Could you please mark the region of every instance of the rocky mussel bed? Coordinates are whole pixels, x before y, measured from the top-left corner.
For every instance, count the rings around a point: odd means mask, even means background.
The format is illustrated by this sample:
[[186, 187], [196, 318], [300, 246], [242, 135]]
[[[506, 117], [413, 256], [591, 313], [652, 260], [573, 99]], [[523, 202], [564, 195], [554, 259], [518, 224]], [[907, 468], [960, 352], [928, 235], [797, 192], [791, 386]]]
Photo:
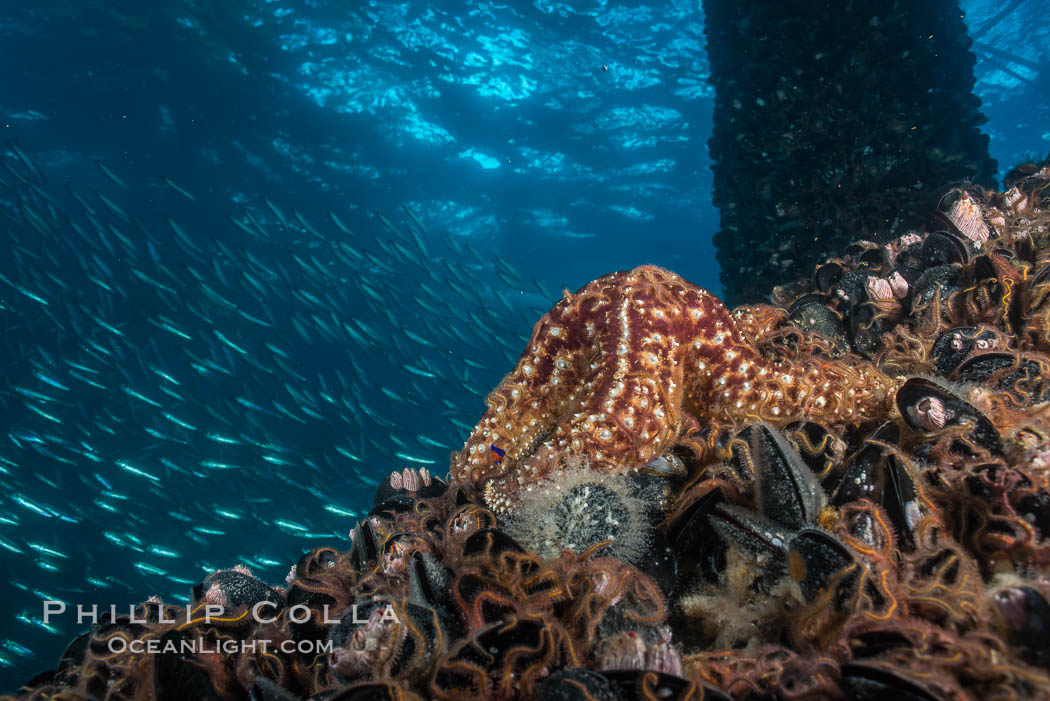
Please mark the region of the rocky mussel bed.
[[[319, 547], [303, 555], [280, 588], [265, 583], [240, 566], [212, 574], [194, 590], [189, 608], [149, 599], [130, 616], [106, 617], [71, 643], [54, 670], [39, 675], [9, 699], [253, 699], [257, 701], [399, 699], [886, 699], [905, 701], [1050, 698], [1050, 190], [1050, 166], [1022, 164], [1009, 173], [1002, 193], [964, 185], [948, 191], [926, 227], [882, 244], [862, 240], [817, 267], [812, 279], [776, 289], [769, 304], [736, 309], [740, 335], [757, 357], [782, 367], [857, 367], [890, 379], [876, 410], [835, 422], [800, 399], [787, 410], [697, 414], [682, 404], [667, 410], [675, 424], [640, 468], [617, 471], [601, 456], [561, 452], [545, 458], [559, 462], [513, 501], [487, 502], [486, 485], [407, 468], [382, 481], [369, 514], [354, 527], [348, 548]], [[521, 449], [493, 447], [487, 463], [535, 464], [547, 433]]]

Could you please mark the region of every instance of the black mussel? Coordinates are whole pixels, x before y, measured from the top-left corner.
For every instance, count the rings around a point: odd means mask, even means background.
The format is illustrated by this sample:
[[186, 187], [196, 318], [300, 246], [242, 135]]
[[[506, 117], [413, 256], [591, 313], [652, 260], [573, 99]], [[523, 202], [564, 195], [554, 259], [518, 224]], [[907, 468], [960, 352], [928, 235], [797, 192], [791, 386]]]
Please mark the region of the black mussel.
[[430, 484], [423, 487], [415, 492], [417, 498], [426, 499], [434, 498], [442, 496], [447, 490], [448, 486], [443, 480], [437, 477], [432, 477]]
[[1016, 278], [1021, 275], [1017, 271], [1009, 269], [1012, 253], [1004, 250], [978, 256], [973, 260], [971, 270], [974, 281], [1001, 279], [1005, 277]]
[[718, 537], [708, 517], [712, 513], [715, 506], [726, 501], [721, 487], [715, 487], [692, 502], [671, 521], [666, 531], [666, 538], [677, 564], [676, 569], [679, 574], [675, 587], [663, 589], [666, 593], [673, 590], [686, 591], [696, 583], [690, 579], [693, 573], [701, 574], [710, 581], [715, 581], [725, 564], [725, 542]]
[[865, 240], [858, 240], [848, 244], [844, 251], [844, 255], [849, 259], [855, 259], [864, 252], [872, 248], [876, 248], [878, 245], [873, 242]]
[[777, 523], [793, 530], [800, 528], [814, 520], [824, 506], [825, 496], [815, 476], [784, 436], [777, 430], [766, 423], [749, 426], [740, 431], [732, 443], [733, 460], [740, 464], [745, 464], [754, 475], [759, 508], [768, 517]]
[[733, 504], [716, 504], [709, 513], [708, 520], [720, 537], [760, 556], [769, 556], [770, 574], [775, 575], [780, 571], [792, 538], [815, 522], [827, 500], [816, 477], [783, 435], [771, 426], [764, 423], [745, 427], [731, 442], [733, 460], [738, 464], [737, 471], [754, 473], [756, 496], [761, 513]]
[[699, 686], [694, 682], [674, 675], [648, 670], [606, 670], [601, 674], [611, 681], [619, 691], [621, 699], [667, 699], [667, 701], [692, 701], [700, 699], [704, 701], [731, 701], [731, 697], [712, 687], [705, 685]]
[[843, 308], [848, 308], [855, 300], [862, 299], [866, 299], [867, 282], [870, 276], [869, 272], [851, 271], [845, 274], [838, 282], [833, 291], [833, 297], [839, 301]]
[[952, 374], [952, 379], [979, 384], [990, 384], [989, 379], [1012, 367], [1016, 367], [1021, 373], [1025, 375], [1025, 365], [1020, 357], [1007, 352], [988, 352], [975, 355], [960, 364]]
[[1007, 256], [994, 252], [976, 257], [971, 267], [973, 282], [984, 288], [983, 305], [997, 311], [996, 318], [1002, 320], [1011, 332], [1019, 329], [1023, 326], [1022, 311], [1022, 296], [1020, 292], [1023, 285], [1024, 275], [1015, 266]]
[[416, 552], [411, 555], [408, 569], [409, 581], [409, 601], [418, 605], [436, 607], [444, 603], [452, 578], [452, 574], [450, 570], [431, 554], [426, 552]]
[[538, 617], [510, 614], [495, 624], [478, 629], [444, 658], [432, 678], [431, 685], [443, 698], [477, 698], [477, 678], [482, 675], [493, 681], [485, 698], [534, 698], [535, 687], [549, 674], [548, 670], [563, 668], [572, 654], [571, 649], [559, 631]]
[[1050, 350], [1050, 263], [1046, 263], [1036, 274], [1030, 282], [1026, 291], [1026, 322], [1023, 329], [1023, 336], [1036, 348], [1045, 352]]
[[843, 319], [840, 314], [826, 306], [821, 295], [809, 294], [801, 297], [794, 301], [789, 309], [790, 318], [797, 326], [805, 331], [818, 334], [830, 340], [842, 349], [847, 348]]
[[[849, 534], [853, 538], [876, 551], [886, 553], [893, 544], [893, 532], [888, 529], [882, 515], [875, 511], [862, 505], [858, 505], [858, 509], [846, 507], [840, 513], [840, 522]], [[908, 551], [915, 549], [909, 546]]]
[[716, 532], [725, 540], [740, 545], [748, 551], [761, 556], [769, 555], [780, 556], [786, 552], [787, 543], [793, 534], [792, 530], [776, 523], [764, 516], [747, 508], [731, 504], [720, 504], [710, 514], [709, 519]]
[[444, 629], [438, 612], [432, 608], [405, 602], [399, 608], [397, 625], [408, 629], [408, 635], [401, 635], [397, 651], [389, 672], [390, 676], [396, 678], [421, 680], [421, 676], [429, 674], [437, 657], [446, 651], [448, 636], [448, 631]]
[[932, 379], [920, 378], [910, 378], [896, 393], [896, 403], [901, 415], [912, 430], [921, 434], [938, 434], [945, 429], [953, 427], [967, 427], [967, 438], [996, 455], [1003, 456], [1003, 444], [997, 429], [980, 411], [958, 396], [949, 388]]
[[981, 326], [956, 326], [945, 331], [938, 337], [933, 346], [931, 353], [931, 357], [939, 373], [946, 376], [953, 372], [961, 363], [973, 353], [993, 350], [1005, 344], [1005, 339], [1001, 339], [999, 332], [989, 327]]
[[416, 499], [427, 499], [441, 496], [447, 489], [447, 484], [439, 478], [432, 476], [426, 468], [418, 469], [409, 467], [401, 471], [395, 471], [388, 477], [379, 482], [373, 500], [376, 512], [386, 509], [402, 512], [409, 510]]
[[233, 569], [217, 571], [206, 577], [203, 583], [195, 586], [193, 590], [193, 597], [195, 601], [206, 599], [211, 603], [231, 608], [237, 608], [243, 606], [252, 606], [265, 600], [282, 609], [285, 604], [284, 595], [261, 580], [255, 577], [246, 569], [239, 566]]
[[815, 528], [805, 527], [792, 531], [751, 510], [739, 506], [722, 504], [718, 506], [709, 518], [720, 536], [763, 558], [768, 575], [775, 577], [782, 573], [786, 563], [788, 572], [799, 585], [807, 599], [812, 600], [827, 583], [831, 576], [853, 563], [853, 557], [849, 549], [831, 534]]
[[182, 608], [170, 605], [165, 605], [159, 601], [151, 600], [137, 605], [134, 610], [136, 619], [140, 620], [144, 620], [150, 623], [164, 622], [172, 620], [172, 615], [184, 610]]
[[[789, 562], [808, 597], [814, 595], [829, 575], [853, 562], [849, 550], [830, 534], [811, 528], [825, 503], [824, 492], [815, 476], [781, 434], [764, 423], [742, 430], [733, 442], [734, 458], [754, 472], [759, 503], [763, 513], [759, 514], [742, 507], [724, 504], [712, 507], [709, 519], [719, 535], [757, 553], [788, 553]], [[842, 473], [831, 479], [832, 503], [839, 505], [868, 498], [883, 505], [897, 529], [905, 533], [905, 538], [911, 545], [911, 531], [918, 522], [919, 510], [913, 478], [895, 451], [900, 431], [896, 424], [888, 421], [876, 430]]]
[[1040, 489], [1022, 496], [1017, 500], [1017, 509], [1019, 513], [1023, 513], [1032, 526], [1036, 528], [1042, 539], [1050, 538], [1050, 494], [1044, 489]]
[[506, 533], [498, 529], [482, 529], [470, 535], [464, 543], [463, 550], [464, 556], [469, 557], [485, 556], [496, 557], [505, 552], [526, 553], [525, 549]]
[[660, 587], [663, 592], [672, 592], [678, 582], [678, 566], [674, 551], [664, 535], [659, 531], [654, 530], [650, 538], [650, 551], [647, 557], [638, 564], [639, 569], [654, 580]]
[[960, 283], [961, 267], [957, 265], [942, 265], [925, 270], [921, 276], [910, 287], [911, 312], [922, 316], [921, 312], [937, 302], [941, 309], [941, 318], [944, 322], [949, 320], [948, 311], [948, 303], [951, 296], [960, 290]]
[[685, 463], [681, 456], [669, 451], [667, 454], [658, 456], [639, 468], [638, 472], [631, 479], [643, 489], [659, 491], [666, 488], [670, 480], [679, 480], [688, 473]]
[[810, 421], [794, 421], [783, 428], [783, 434], [797, 451], [801, 459], [815, 475], [822, 476], [841, 460], [846, 449], [844, 441], [821, 424]]
[[922, 251], [923, 264], [926, 269], [947, 265], [958, 264], [966, 264], [970, 258], [969, 246], [959, 236], [946, 231], [938, 231], [928, 235], [924, 241]]
[[1038, 590], [1027, 586], [1010, 586], [999, 590], [995, 595], [996, 604], [1009, 632], [1010, 641], [1021, 648], [1026, 661], [1050, 669], [1050, 604]]
[[455, 486], [454, 497], [454, 502], [457, 507], [461, 507], [473, 503], [470, 496], [470, 491], [466, 489], [461, 485], [456, 487]]
[[897, 532], [899, 544], [909, 551], [915, 548], [915, 531], [922, 517], [915, 477], [906, 460], [895, 452], [887, 456], [885, 468], [885, 482], [881, 502]]
[[911, 234], [900, 238], [890, 244], [896, 251], [894, 262], [894, 270], [907, 278], [909, 282], [913, 282], [914, 278], [908, 277], [906, 270], [920, 271], [924, 268], [922, 252], [923, 248], [923, 238], [916, 234]]
[[866, 357], [871, 357], [872, 353], [878, 349], [883, 335], [892, 325], [892, 321], [872, 298], [869, 290], [865, 288], [855, 292], [848, 306], [848, 332], [851, 348], [854, 352]]
[[845, 254], [848, 259], [855, 261], [858, 267], [873, 272], [879, 272], [889, 266], [889, 256], [885, 247], [872, 241], [862, 240], [851, 244], [845, 249]]
[[203, 701], [218, 701], [222, 698], [216, 691], [206, 667], [194, 659], [192, 653], [182, 651], [188, 648], [183, 644], [189, 641], [183, 634], [176, 630], [170, 630], [162, 635], [158, 642], [159, 651], [153, 658], [153, 698], [159, 701], [183, 701], [187, 699], [199, 699]]
[[362, 597], [357, 599], [330, 628], [328, 636], [332, 649], [328, 656], [331, 666], [342, 679], [349, 680], [389, 677], [408, 679], [419, 675], [430, 669], [434, 657], [445, 650], [445, 635], [434, 610], [405, 602], [396, 602], [383, 598]]
[[61, 676], [73, 671], [76, 667], [82, 663], [89, 648], [89, 643], [91, 639], [91, 632], [81, 634], [77, 637], [67, 646], [60, 659], [57, 669], [57, 674]]
[[303, 554], [295, 565], [295, 576], [299, 578], [314, 577], [329, 571], [338, 566], [345, 557], [342, 553], [330, 547], [320, 547]]
[[[892, 288], [888, 281], [868, 272], [853, 271], [844, 275], [835, 288], [834, 295], [839, 307], [844, 313], [849, 346], [855, 352], [866, 355], [876, 349], [884, 332], [892, 325], [891, 318], [895, 318], [900, 311], [900, 303], [892, 292]], [[884, 298], [876, 299], [872, 290], [880, 290], [885, 287]], [[881, 283], [881, 287], [874, 283]]]
[[290, 691], [279, 686], [265, 677], [257, 675], [249, 694], [251, 701], [301, 701], [300, 697]]
[[436, 612], [442, 628], [452, 637], [459, 637], [464, 634], [459, 617], [453, 613], [453, 607], [449, 595], [454, 575], [440, 560], [426, 552], [417, 552], [412, 554], [409, 571], [408, 603], [430, 609]]
[[859, 262], [861, 258], [868, 254], [884, 252], [885, 246], [870, 240], [865, 240], [861, 239], [848, 244], [845, 250], [845, 256], [849, 259]]
[[378, 559], [380, 550], [372, 524], [368, 518], [359, 522], [351, 533], [351, 546], [350, 555], [352, 568], [359, 573], [367, 572], [374, 566]]
[[824, 293], [830, 292], [845, 273], [845, 266], [834, 260], [830, 260], [816, 269], [814, 277], [814, 284], [817, 290]]
[[894, 268], [894, 273], [900, 275], [908, 285], [909, 293], [910, 296], [911, 291], [922, 276], [925, 270], [921, 265], [921, 260], [915, 265], [902, 264], [899, 260], [898, 263]]
[[900, 436], [900, 428], [894, 422], [885, 422], [865, 442], [857, 452], [849, 458], [841, 472], [830, 477], [825, 485], [830, 495], [829, 503], [836, 507], [864, 499], [869, 499], [876, 503], [881, 503], [885, 479], [885, 463], [887, 455], [891, 453]]
[[[295, 608], [297, 620], [288, 623], [295, 640], [322, 640], [327, 636], [327, 626], [330, 621], [326, 622], [336, 605], [336, 600], [332, 595], [305, 585], [310, 583], [296, 581], [290, 588], [287, 596], [289, 610]], [[276, 615], [275, 609], [261, 608], [258, 615], [262, 618], [270, 618]], [[310, 615], [304, 615], [308, 609]]]
[[621, 697], [613, 683], [599, 672], [577, 668], [570, 668], [556, 671], [538, 684], [535, 698], [539, 701], [621, 701]]
[[988, 352], [973, 356], [961, 364], [953, 374], [953, 379], [986, 385], [1000, 392], [1007, 393], [1016, 406], [1027, 406], [1050, 400], [1050, 359], [1038, 354], [1026, 354], [1002, 352]]
[[855, 560], [849, 549], [830, 533], [811, 528], [801, 530], [792, 537], [787, 547], [788, 557], [788, 569], [792, 577], [799, 585], [807, 600], [812, 600], [828, 582], [829, 578], [852, 564]]
[[869, 248], [855, 258], [862, 269], [866, 269], [875, 274], [881, 275], [888, 272], [890, 268], [890, 261], [888, 253], [884, 247], [875, 245], [874, 247]]
[[720, 487], [709, 491], [689, 505], [667, 528], [667, 539], [671, 546], [678, 552], [690, 552], [705, 541], [710, 534], [705, 530], [707, 516], [717, 504], [724, 501], [724, 494]]
[[368, 513], [369, 516], [382, 516], [386, 514], [406, 513], [412, 510], [415, 506], [416, 500], [413, 496], [407, 493], [395, 493], [390, 495], [381, 502], [377, 503]]
[[322, 701], [422, 701], [422, 697], [407, 689], [402, 685], [393, 681], [373, 681], [358, 683], [342, 688], [333, 695], [310, 697]]
[[1035, 175], [1040, 170], [1040, 165], [1032, 160], [1027, 160], [1016, 165], [1006, 172], [1003, 179], [1003, 186], [1004, 192], [1015, 187], [1022, 188], [1026, 183], [1025, 181]]
[[895, 701], [944, 701], [942, 698], [930, 692], [918, 683], [907, 678], [900, 673], [869, 664], [850, 662], [840, 666], [841, 677], [839, 683], [853, 701], [887, 701], [891, 699]]
[[898, 648], [907, 648], [912, 647], [912, 642], [906, 633], [889, 626], [867, 630], [863, 629], [850, 636], [850, 647], [854, 660], [870, 658], [889, 653]]
[[927, 268], [912, 285], [912, 297], [921, 296], [925, 297], [930, 294], [927, 289], [933, 286], [941, 291], [941, 297], [946, 300], [949, 293], [960, 289], [960, 281], [963, 270], [960, 265], [938, 265], [932, 268]]
[[887, 421], [877, 427], [870, 435], [867, 439], [868, 442], [879, 443], [885, 446], [891, 447], [896, 445], [900, 438], [900, 426], [891, 421]]
[[1031, 289], [1046, 282], [1050, 281], [1050, 261], [1041, 267], [1032, 277], [1028, 284], [1029, 289]]
[[[58, 683], [57, 675], [55, 670], [47, 670], [34, 676], [19, 689], [19, 692], [30, 692], [28, 691], [38, 692], [44, 687]], [[46, 697], [50, 699], [55, 697]]]
[[88, 654], [98, 656], [104, 654], [108, 646], [108, 641], [111, 636], [118, 634], [128, 639], [142, 638], [151, 632], [150, 628], [139, 623], [131, 623], [131, 616], [118, 616], [112, 619], [109, 612], [100, 612], [99, 618], [100, 622], [93, 627], [91, 640], [88, 645]]
[[1025, 260], [1034, 260], [1037, 256], [1037, 252], [1031, 236], [1028, 232], [1018, 232], [1022, 235], [1015, 236], [1011, 242], [1014, 249], [1015, 255], [1018, 259]]
[[457, 610], [463, 618], [464, 624], [472, 625], [495, 624], [515, 614], [514, 605], [506, 591], [497, 585], [472, 572], [468, 572], [458, 575], [451, 588], [452, 596], [460, 603]]

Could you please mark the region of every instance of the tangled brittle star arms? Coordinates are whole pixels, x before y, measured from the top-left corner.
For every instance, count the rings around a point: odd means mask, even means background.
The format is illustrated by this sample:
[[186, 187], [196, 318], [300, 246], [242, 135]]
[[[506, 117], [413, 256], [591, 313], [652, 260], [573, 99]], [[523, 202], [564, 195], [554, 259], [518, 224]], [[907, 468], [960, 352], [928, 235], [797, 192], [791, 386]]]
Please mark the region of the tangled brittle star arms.
[[[531, 339], [516, 366], [487, 397], [488, 409], [452, 461], [453, 478], [482, 489], [490, 509], [509, 511], [520, 494], [542, 483], [572, 455], [585, 457], [590, 469], [600, 471], [632, 470], [647, 465], [699, 422], [719, 424], [763, 420], [778, 423], [805, 416], [834, 426], [858, 422], [880, 415], [898, 384], [861, 359], [812, 357], [790, 363], [765, 357], [749, 344], [740, 330], [748, 320], [735, 318], [718, 298], [671, 272], [652, 265], [606, 275], [560, 300], [535, 326]], [[492, 444], [505, 451], [505, 460], [495, 461], [491, 453]]]

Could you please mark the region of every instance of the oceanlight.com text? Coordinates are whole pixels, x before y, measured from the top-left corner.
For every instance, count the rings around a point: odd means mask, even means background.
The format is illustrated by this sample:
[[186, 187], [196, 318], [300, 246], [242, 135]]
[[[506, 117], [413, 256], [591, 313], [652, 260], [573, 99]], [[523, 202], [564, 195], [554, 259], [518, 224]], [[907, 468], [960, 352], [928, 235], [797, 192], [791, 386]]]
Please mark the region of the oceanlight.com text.
[[128, 640], [118, 635], [109, 640], [108, 647], [111, 653], [118, 654], [128, 651], [137, 654], [177, 653], [184, 654], [204, 654], [267, 653], [277, 650], [287, 654], [295, 652], [304, 654], [329, 653], [334, 652], [334, 642], [330, 640], [282, 640], [278, 645], [272, 645], [273, 641], [265, 640], [242, 641], [229, 639], [208, 641], [203, 639], [160, 640], [155, 638], [147, 640]]

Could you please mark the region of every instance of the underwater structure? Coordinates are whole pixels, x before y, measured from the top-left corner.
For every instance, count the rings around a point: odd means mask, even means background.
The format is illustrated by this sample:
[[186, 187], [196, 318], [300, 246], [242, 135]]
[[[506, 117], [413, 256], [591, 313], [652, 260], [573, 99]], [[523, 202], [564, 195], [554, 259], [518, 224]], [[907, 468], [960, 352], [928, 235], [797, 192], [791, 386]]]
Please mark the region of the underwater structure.
[[708, 143], [714, 170], [714, 202], [722, 218], [715, 241], [727, 303], [761, 300], [773, 285], [806, 276], [814, 264], [860, 238], [884, 241], [920, 224], [946, 187], [964, 180], [991, 187], [997, 164], [988, 154], [988, 138], [977, 129], [985, 121], [973, 91], [975, 58], [958, 1], [819, 3], [765, 0], [749, 3], [704, 2], [707, 47], [715, 96], [713, 136]]
[[971, 185], [944, 191], [928, 225], [887, 241], [856, 240], [763, 303], [731, 308], [670, 271], [648, 266], [607, 275], [564, 297], [538, 323], [517, 364], [488, 396], [488, 408], [442, 479], [422, 469], [396, 467], [376, 490], [373, 509], [354, 528], [344, 548], [319, 547], [301, 556], [282, 583], [264, 582], [240, 564], [208, 575], [184, 608], [151, 597], [130, 611], [105, 614], [70, 645], [54, 669], [28, 682], [13, 698], [28, 699], [545, 699], [1046, 699], [1050, 690], [1050, 165], [1030, 163], [1011, 170], [1001, 193]]

